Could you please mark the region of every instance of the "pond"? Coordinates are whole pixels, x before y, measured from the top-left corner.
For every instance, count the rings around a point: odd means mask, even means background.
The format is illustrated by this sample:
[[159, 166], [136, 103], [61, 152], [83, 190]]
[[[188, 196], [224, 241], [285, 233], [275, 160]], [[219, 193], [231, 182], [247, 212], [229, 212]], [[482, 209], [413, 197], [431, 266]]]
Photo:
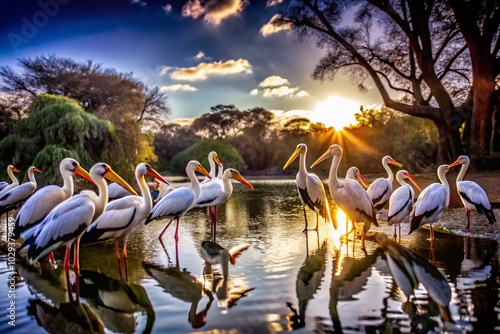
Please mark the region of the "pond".
[[[8, 267], [8, 260], [5, 254], [0, 255], [0, 333], [79, 332], [78, 321], [90, 321], [99, 329], [108, 333], [177, 333], [200, 332], [232, 333], [321, 332], [352, 333], [441, 333], [438, 309], [421, 285], [409, 302], [395, 283], [376, 243], [368, 236], [366, 243], [367, 255], [362, 251], [360, 239], [346, 244], [340, 241], [337, 233], [321, 219], [319, 232], [302, 233], [304, 226], [302, 209], [297, 194], [294, 180], [251, 181], [256, 190], [250, 190], [237, 182], [231, 199], [219, 208], [217, 243], [228, 249], [239, 244], [251, 244], [238, 258], [235, 266], [230, 266], [228, 280], [222, 279], [220, 268], [214, 265], [212, 273], [204, 273], [204, 262], [200, 254], [201, 241], [211, 240], [209, 217], [204, 210], [194, 210], [181, 219], [177, 252], [173, 238], [174, 228], [168, 229], [164, 236], [165, 250], [157, 239], [167, 221], [161, 220], [138, 227], [129, 238], [129, 282], [120, 281], [112, 242], [81, 246], [81, 305], [68, 305], [61, 262], [55, 269], [45, 266], [41, 272], [18, 262], [13, 273]], [[472, 236], [468, 237], [463, 233], [466, 223], [463, 207], [447, 210], [440, 223], [433, 248], [427, 240], [429, 231], [421, 228], [408, 237], [408, 226], [403, 226], [401, 243], [428, 259], [446, 274], [453, 293], [450, 309], [454, 319], [465, 333], [490, 333], [500, 331], [499, 259], [497, 226], [489, 225], [483, 216], [472, 213]], [[15, 327], [8, 325], [10, 300], [15, 300]], [[15, 297], [10, 299], [8, 278], [16, 276]], [[379, 227], [372, 230], [392, 235], [392, 228], [382, 221]], [[308, 210], [308, 220], [315, 222], [315, 214]], [[339, 213], [338, 222], [345, 221]]]

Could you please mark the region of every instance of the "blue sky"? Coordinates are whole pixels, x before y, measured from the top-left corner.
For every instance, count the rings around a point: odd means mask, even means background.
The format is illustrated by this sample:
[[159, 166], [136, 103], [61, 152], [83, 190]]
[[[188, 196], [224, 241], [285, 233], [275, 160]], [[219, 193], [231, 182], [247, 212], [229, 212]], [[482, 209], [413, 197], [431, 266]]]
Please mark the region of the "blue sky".
[[380, 99], [374, 89], [362, 94], [344, 76], [338, 76], [335, 80], [321, 83], [312, 79], [311, 74], [322, 53], [312, 41], [300, 41], [292, 31], [283, 31], [265, 35], [261, 31], [276, 13], [276, 6], [269, 6], [269, 0], [246, 1], [242, 0], [114, 0], [108, 1], [82, 0], [2, 0], [0, 4], [0, 65], [16, 65], [17, 59], [52, 54], [77, 60], [91, 60], [123, 72], [132, 72], [135, 77], [149, 84], [161, 87], [168, 97], [167, 103], [172, 110], [170, 119], [195, 117], [209, 111], [211, 106], [219, 104], [233, 104], [241, 110], [258, 106], [298, 114], [297, 110], [307, 110], [303, 113], [317, 120], [334, 118], [347, 108], [336, 96], [352, 101], [355, 109], [362, 105], [380, 104]]

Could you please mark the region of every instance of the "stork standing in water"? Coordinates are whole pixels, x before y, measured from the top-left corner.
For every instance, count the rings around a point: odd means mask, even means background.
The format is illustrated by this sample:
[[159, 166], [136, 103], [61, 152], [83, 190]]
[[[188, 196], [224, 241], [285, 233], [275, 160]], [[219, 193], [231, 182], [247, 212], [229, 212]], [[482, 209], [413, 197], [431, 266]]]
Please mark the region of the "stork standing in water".
[[214, 242], [210, 241], [203, 241], [201, 245], [201, 254], [207, 265], [221, 265], [224, 280], [228, 278], [229, 268], [229, 263], [236, 265], [236, 259], [242, 252], [251, 246], [248, 244], [243, 244], [233, 247], [229, 251], [218, 244]]
[[46, 186], [38, 190], [23, 204], [16, 217], [15, 237], [17, 238], [24, 231], [35, 226], [42, 221], [45, 216], [60, 203], [73, 196], [74, 188], [73, 175], [75, 174], [83, 178], [92, 183], [94, 183], [89, 174], [75, 159], [69, 158], [64, 158], [59, 165], [59, 170], [63, 180], [63, 186], [51, 185]]
[[12, 188], [10, 190], [4, 191], [0, 194], [0, 217], [3, 213], [7, 213], [7, 227], [8, 225], [8, 212], [16, 209], [34, 193], [37, 187], [37, 183], [35, 178], [34, 173], [38, 173], [41, 171], [33, 165], [28, 170], [28, 181], [22, 184]]
[[328, 150], [311, 165], [312, 168], [319, 163], [333, 156], [329, 174], [329, 189], [332, 197], [340, 208], [352, 222], [360, 222], [364, 223], [362, 235], [362, 244], [363, 250], [366, 250], [365, 245], [365, 235], [372, 223], [378, 227], [375, 211], [369, 196], [363, 188], [357, 181], [350, 179], [339, 180], [337, 174], [338, 167], [342, 158], [343, 150], [338, 144], [330, 145]]
[[485, 191], [476, 183], [472, 181], [463, 181], [463, 178], [469, 166], [470, 162], [469, 156], [461, 155], [458, 159], [449, 166], [448, 169], [461, 164], [462, 166], [456, 180], [456, 184], [458, 193], [466, 210], [467, 224], [467, 230], [470, 234], [470, 211], [473, 210], [485, 215], [491, 225], [497, 221], [493, 212], [491, 204]]
[[251, 189], [254, 187], [235, 169], [229, 168], [223, 172], [222, 180], [217, 177], [218, 182], [209, 182], [201, 183], [200, 188], [200, 194], [197, 200], [197, 207], [204, 207], [208, 206], [210, 208], [211, 216], [212, 228], [211, 230], [214, 236], [214, 241], [216, 236], [217, 214], [217, 207], [227, 201], [233, 192], [233, 186], [230, 179], [233, 179], [239, 181]]
[[389, 226], [394, 225], [393, 237], [395, 241], [397, 237], [396, 230], [396, 223], [399, 227], [399, 234], [401, 239], [401, 222], [412, 212], [415, 193], [413, 188], [404, 179], [408, 179], [421, 193], [422, 189], [420, 187], [406, 170], [399, 170], [396, 174], [396, 179], [401, 186], [392, 193], [389, 200], [388, 221]]
[[169, 222], [160, 234], [158, 238], [163, 247], [162, 235], [163, 235], [173, 220], [176, 219], [176, 229], [174, 237], [176, 246], [178, 242], [178, 237], [179, 219], [183, 216], [192, 208], [196, 205], [200, 192], [200, 185], [195, 173], [197, 171], [210, 178], [212, 178], [202, 165], [198, 161], [192, 160], [186, 165], [186, 173], [190, 179], [191, 185], [190, 187], [180, 187], [175, 189], [169, 193], [158, 202], [147, 217], [144, 225], [148, 225], [151, 221], [167, 217], [171, 219]]
[[391, 195], [392, 191], [392, 184], [394, 180], [394, 174], [388, 164], [392, 164], [398, 167], [404, 166], [387, 155], [382, 158], [382, 164], [388, 175], [388, 178], [378, 178], [373, 181], [368, 188], [367, 191], [368, 194], [376, 211], [382, 209], [388, 201]]
[[441, 218], [442, 214], [449, 204], [450, 194], [449, 184], [446, 177], [446, 174], [449, 168], [449, 165], [442, 165], [438, 167], [437, 172], [438, 177], [441, 183], [434, 183], [425, 188], [419, 195], [416, 203], [415, 203], [411, 218], [409, 234], [424, 224], [429, 222], [430, 232], [430, 236], [428, 240], [431, 241], [435, 240], [434, 229], [433, 231], [432, 223], [436, 222]]
[[118, 265], [119, 274], [122, 278], [121, 262], [118, 241], [123, 240], [123, 249], [122, 253], [126, 277], [128, 280], [128, 260], [126, 246], [128, 237], [133, 230], [142, 222], [143, 222], [153, 207], [153, 203], [149, 188], [145, 180], [145, 175], [151, 176], [159, 180], [168, 185], [167, 181], [147, 163], [141, 163], [137, 165], [135, 172], [136, 181], [141, 191], [141, 196], [130, 195], [113, 201], [108, 204], [105, 211], [91, 224], [83, 235], [81, 241], [83, 243], [88, 243], [107, 240], [114, 239], [115, 243], [115, 255]]
[[296, 176], [297, 190], [302, 204], [305, 222], [305, 228], [303, 232], [308, 231], [308, 222], [305, 208], [308, 207], [316, 213], [316, 226], [314, 230], [318, 231], [319, 215], [321, 215], [327, 221], [333, 222], [335, 229], [337, 229], [336, 220], [332, 221], [330, 213], [329, 205], [325, 190], [322, 182], [316, 174], [307, 172], [306, 163], [307, 147], [305, 143], [300, 143], [283, 167], [283, 169], [287, 168], [296, 158], [300, 156], [299, 163], [299, 170]]
[[101, 215], [104, 211], [108, 202], [108, 190], [105, 178], [120, 185], [132, 193], [136, 193], [134, 189], [112, 170], [110, 166], [104, 163], [97, 163], [90, 170], [90, 175], [92, 179], [97, 186], [99, 194], [98, 195], [91, 191], [86, 191], [70, 198], [57, 206], [45, 217], [44, 221], [37, 227], [33, 237], [24, 243], [29, 245], [28, 254], [28, 258], [30, 262], [34, 262], [44, 257], [57, 248], [64, 245], [66, 246], [66, 252], [64, 262], [64, 267], [69, 299], [73, 300], [69, 275], [70, 263], [70, 249], [73, 244], [74, 254], [73, 267], [75, 275], [75, 279], [76, 301], [79, 301], [79, 241], [81, 236], [90, 224]]

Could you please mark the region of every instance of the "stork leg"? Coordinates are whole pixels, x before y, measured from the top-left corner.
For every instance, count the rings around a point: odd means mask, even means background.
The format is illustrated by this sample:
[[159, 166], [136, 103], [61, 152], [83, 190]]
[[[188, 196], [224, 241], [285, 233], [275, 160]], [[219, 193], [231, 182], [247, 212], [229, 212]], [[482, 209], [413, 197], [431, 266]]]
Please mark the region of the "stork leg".
[[303, 204], [303, 211], [305, 222], [305, 229], [301, 232], [307, 232], [308, 228], [308, 222], [306, 212], [305, 206]]
[[470, 209], [466, 208], [467, 224], [467, 231], [470, 235]]
[[399, 225], [399, 243], [401, 243], [401, 223], [397, 225]]
[[432, 225], [432, 223], [429, 223], [430, 231], [430, 236], [427, 240], [431, 241], [435, 240], [434, 231]]
[[393, 225], [393, 240], [396, 241], [397, 239], [396, 225]]
[[73, 297], [72, 292], [71, 283], [69, 275], [70, 263], [70, 246], [67, 246], [66, 249], [64, 260], [64, 266], [63, 266], [65, 274], [68, 296], [70, 302], [73, 302]]
[[56, 263], [53, 252], [50, 252], [48, 256], [49, 258], [49, 260], [51, 263], [53, 267]]
[[217, 206], [214, 206], [212, 211], [213, 213], [213, 239], [214, 243], [216, 241], [216, 237], [217, 221]]
[[122, 276], [121, 264], [121, 260], [120, 256], [119, 251], [118, 239], [115, 239], [115, 257], [117, 261], [120, 278], [124, 278]]
[[179, 219], [177, 216], [176, 221], [176, 229], [175, 233], [174, 238], [176, 241], [177, 243], [178, 239], [178, 235], [179, 223]]
[[316, 224], [315, 231], [318, 231], [319, 219], [319, 215], [317, 211], [316, 214]]
[[162, 238], [162, 236], [167, 229], [170, 225], [172, 223], [173, 219], [172, 218], [160, 234], [158, 238], [161, 244], [163, 245]]
[[76, 302], [79, 302], [79, 294], [80, 290], [79, 277], [80, 272], [79, 255], [79, 237], [75, 239], [74, 246], [74, 261], [73, 266], [75, 274], [75, 284]]
[[128, 283], [128, 257], [126, 248], [127, 242], [125, 239], [122, 255], [125, 269], [126, 282], [127, 281]]

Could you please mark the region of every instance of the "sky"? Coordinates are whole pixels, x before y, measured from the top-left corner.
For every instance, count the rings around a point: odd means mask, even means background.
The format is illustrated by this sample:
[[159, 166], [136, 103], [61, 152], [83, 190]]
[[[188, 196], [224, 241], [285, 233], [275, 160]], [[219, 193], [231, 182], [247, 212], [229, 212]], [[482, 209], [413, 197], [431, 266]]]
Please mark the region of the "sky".
[[220, 104], [232, 104], [241, 110], [260, 107], [275, 111], [279, 117], [302, 115], [338, 128], [349, 122], [360, 105], [368, 106], [382, 103], [374, 87], [363, 93], [343, 75], [339, 75], [332, 81], [321, 82], [312, 79], [312, 72], [324, 52], [309, 40], [300, 40], [294, 32], [286, 29], [277, 32], [269, 23], [277, 12], [276, 0], [110, 0], [106, 1], [88, 0], [0, 0], [0, 65], [17, 66], [17, 59], [54, 54], [59, 57], [68, 57], [78, 61], [91, 60], [106, 67], [129, 73], [145, 83], [158, 86], [167, 95], [167, 105], [172, 110], [169, 120], [195, 117], [210, 111], [210, 107]]

